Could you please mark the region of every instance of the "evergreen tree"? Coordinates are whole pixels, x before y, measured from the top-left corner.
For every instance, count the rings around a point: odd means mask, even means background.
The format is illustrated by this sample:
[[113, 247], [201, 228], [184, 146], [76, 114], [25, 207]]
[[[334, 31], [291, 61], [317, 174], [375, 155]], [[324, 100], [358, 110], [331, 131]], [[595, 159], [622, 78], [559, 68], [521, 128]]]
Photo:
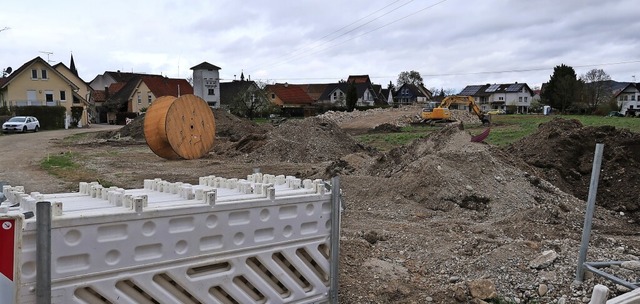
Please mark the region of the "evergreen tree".
[[354, 82], [350, 82], [352, 83], [349, 83], [346, 95], [346, 103], [347, 111], [351, 112], [355, 109], [357, 102], [358, 98], [357, 94], [357, 90]]
[[554, 108], [559, 109], [561, 113], [565, 113], [578, 100], [580, 93], [581, 83], [577, 78], [575, 71], [572, 67], [562, 64], [554, 68], [554, 72], [551, 76], [549, 81], [546, 86], [542, 96], [544, 102]]

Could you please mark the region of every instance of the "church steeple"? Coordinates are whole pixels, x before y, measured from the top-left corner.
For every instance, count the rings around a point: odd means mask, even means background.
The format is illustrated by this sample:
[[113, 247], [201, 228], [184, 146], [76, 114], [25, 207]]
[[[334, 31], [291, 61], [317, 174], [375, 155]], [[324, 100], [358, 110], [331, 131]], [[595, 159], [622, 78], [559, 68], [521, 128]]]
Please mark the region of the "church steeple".
[[78, 74], [75, 64], [74, 59], [72, 53], [71, 55], [70, 64], [69, 68], [74, 75], [78, 76]]
[[244, 81], [244, 77], [243, 70], [241, 72], [240, 81]]

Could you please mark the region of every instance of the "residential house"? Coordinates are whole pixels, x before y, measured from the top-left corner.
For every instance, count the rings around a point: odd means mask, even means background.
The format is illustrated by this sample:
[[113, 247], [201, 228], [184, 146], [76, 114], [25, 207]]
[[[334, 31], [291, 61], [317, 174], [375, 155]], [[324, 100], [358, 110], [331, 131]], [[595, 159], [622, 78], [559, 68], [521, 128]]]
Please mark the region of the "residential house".
[[335, 83], [327, 84], [324, 92], [320, 96], [316, 102], [320, 106], [325, 106], [346, 107], [346, 97], [348, 86], [344, 81], [340, 83]]
[[416, 85], [409, 83], [405, 83], [399, 87], [396, 91], [395, 99], [398, 104], [403, 105], [410, 105], [418, 103], [422, 104], [430, 101], [433, 99], [433, 95], [431, 91], [427, 89], [422, 85]]
[[393, 105], [393, 93], [394, 93], [392, 89], [381, 89], [380, 93], [378, 95], [381, 101], [382, 101], [388, 105]]
[[194, 94], [206, 101], [209, 106], [213, 108], [220, 108], [220, 84], [219, 71], [221, 68], [207, 62], [203, 62], [191, 68], [193, 71], [193, 82]]
[[464, 88], [458, 95], [472, 96], [482, 111], [499, 110], [508, 110], [517, 113], [528, 113], [534, 94], [533, 90], [525, 83], [516, 83], [500, 84], [470, 85]]
[[368, 75], [350, 75], [346, 82], [327, 84], [324, 91], [316, 102], [321, 105], [346, 106], [346, 97], [351, 83], [355, 86], [358, 99], [357, 98], [356, 106], [373, 106], [380, 101], [378, 93], [381, 89], [381, 87], [372, 84]]
[[102, 74], [96, 76], [89, 84], [93, 90], [93, 113], [94, 111], [93, 117], [97, 123], [106, 123], [110, 121], [107, 118], [109, 110], [104, 105], [108, 98], [116, 94], [127, 83], [134, 78], [143, 76], [148, 74], [135, 73], [129, 72], [122, 72], [119, 70], [115, 71], [107, 71]]
[[636, 110], [640, 109], [640, 83], [627, 83], [625, 86], [614, 91], [614, 98], [617, 102], [620, 109], [620, 114], [626, 115], [629, 110], [634, 110], [634, 116], [636, 111]]
[[[87, 88], [82, 85], [84, 82], [72, 71], [64, 65], [56, 69], [39, 56], [25, 63], [6, 77], [0, 78], [0, 105], [8, 107], [33, 105], [38, 106], [65, 106], [68, 121], [70, 121], [73, 106], [79, 106], [83, 107], [83, 113], [79, 123], [80, 126], [87, 126], [88, 118], [86, 111], [88, 104], [85, 93]], [[69, 76], [71, 79], [67, 78], [65, 75]], [[79, 102], [74, 104], [74, 100]]]
[[78, 87], [77, 91], [74, 91], [71, 97], [73, 107], [83, 107], [83, 116], [79, 122], [81, 126], [86, 125], [91, 122], [94, 113], [93, 90], [78, 74], [73, 57], [71, 54], [70, 62], [70, 66], [68, 67], [62, 62], [54, 65], [53, 67]]
[[308, 85], [298, 85], [275, 83], [277, 84], [267, 85], [264, 89], [267, 96], [272, 103], [280, 107], [283, 113], [292, 116], [309, 116], [314, 115], [316, 111], [316, 107], [314, 104], [314, 100], [309, 96], [305, 90]]
[[242, 111], [247, 110], [253, 111], [257, 109], [262, 102], [269, 102], [264, 98], [266, 98], [258, 85], [253, 81], [244, 79], [243, 74], [240, 81], [236, 80], [229, 82], [220, 82], [220, 108], [224, 108], [230, 110], [234, 108], [238, 109], [238, 102], [244, 102], [245, 107]]
[[159, 75], [150, 75], [140, 74], [130, 78], [126, 83], [117, 82], [110, 85], [105, 91], [108, 95], [103, 107], [107, 110], [107, 116], [106, 118], [109, 123], [123, 123], [121, 118], [119, 122], [117, 113], [122, 113], [126, 112], [133, 113], [140, 113], [150, 106], [156, 98], [163, 96], [173, 96], [177, 97], [187, 94], [193, 94], [193, 87], [184, 79], [174, 79]]

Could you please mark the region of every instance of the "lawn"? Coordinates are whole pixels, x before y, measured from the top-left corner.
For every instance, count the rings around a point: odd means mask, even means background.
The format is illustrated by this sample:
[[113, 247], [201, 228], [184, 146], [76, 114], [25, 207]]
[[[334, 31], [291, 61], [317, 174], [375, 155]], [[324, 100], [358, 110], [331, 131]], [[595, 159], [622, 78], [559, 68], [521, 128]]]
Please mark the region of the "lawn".
[[[539, 124], [550, 121], [554, 118], [575, 119], [579, 120], [584, 126], [598, 126], [609, 125], [618, 128], [625, 128], [640, 134], [640, 118], [616, 117], [588, 116], [584, 115], [553, 115], [549, 116], [535, 115], [493, 115], [492, 120], [491, 133], [485, 141], [490, 144], [498, 146], [506, 146], [536, 131]], [[393, 148], [407, 143], [417, 138], [423, 137], [430, 133], [439, 129], [441, 127], [421, 126], [410, 126], [402, 129], [401, 133], [389, 133], [369, 134], [356, 136], [357, 140], [363, 143], [374, 147], [381, 151], [387, 151]], [[479, 124], [465, 124], [465, 128], [473, 135], [479, 134], [487, 128]]]

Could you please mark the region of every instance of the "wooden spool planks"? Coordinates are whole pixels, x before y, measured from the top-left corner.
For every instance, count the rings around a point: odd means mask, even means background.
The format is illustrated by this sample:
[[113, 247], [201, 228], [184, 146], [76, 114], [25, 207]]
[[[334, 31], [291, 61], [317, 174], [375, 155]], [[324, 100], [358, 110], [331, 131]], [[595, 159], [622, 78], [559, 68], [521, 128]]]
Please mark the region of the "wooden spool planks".
[[203, 157], [212, 149], [215, 137], [215, 119], [211, 110], [205, 101], [199, 97], [190, 94], [178, 97], [170, 96], [163, 96], [156, 99], [146, 112], [144, 123], [144, 134], [147, 144], [156, 155], [169, 160], [184, 159], [195, 159]]

